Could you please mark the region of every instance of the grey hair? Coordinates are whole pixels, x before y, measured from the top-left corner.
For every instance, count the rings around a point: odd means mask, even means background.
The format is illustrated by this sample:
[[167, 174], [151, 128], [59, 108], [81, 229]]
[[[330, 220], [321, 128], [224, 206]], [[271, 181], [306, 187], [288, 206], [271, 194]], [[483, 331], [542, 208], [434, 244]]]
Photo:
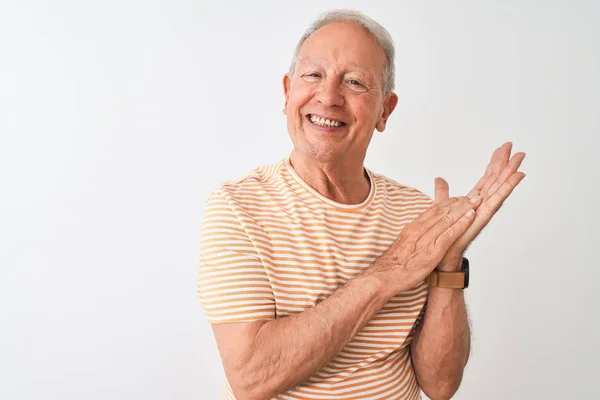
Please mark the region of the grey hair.
[[340, 9], [326, 12], [310, 25], [307, 31], [302, 36], [295, 49], [293, 58], [289, 73], [293, 74], [299, 51], [302, 45], [315, 31], [328, 24], [339, 22], [349, 22], [356, 23], [368, 32], [378, 43], [384, 50], [386, 57], [386, 66], [383, 78], [383, 92], [386, 94], [393, 92], [395, 85], [395, 63], [394, 65], [395, 50], [393, 41], [388, 31], [378, 23], [369, 17], [357, 11]]

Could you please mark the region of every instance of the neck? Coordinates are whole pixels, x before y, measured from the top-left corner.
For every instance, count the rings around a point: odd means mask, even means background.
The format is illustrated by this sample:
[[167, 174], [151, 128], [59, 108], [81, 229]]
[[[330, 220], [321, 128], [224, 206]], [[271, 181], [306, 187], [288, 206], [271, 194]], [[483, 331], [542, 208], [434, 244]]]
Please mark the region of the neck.
[[333, 201], [343, 204], [360, 204], [368, 197], [370, 190], [370, 181], [367, 173], [363, 166], [363, 160], [354, 160], [348, 159], [323, 162], [309, 157], [305, 157], [293, 151], [290, 156], [290, 163], [294, 170], [305, 182], [319, 193]]

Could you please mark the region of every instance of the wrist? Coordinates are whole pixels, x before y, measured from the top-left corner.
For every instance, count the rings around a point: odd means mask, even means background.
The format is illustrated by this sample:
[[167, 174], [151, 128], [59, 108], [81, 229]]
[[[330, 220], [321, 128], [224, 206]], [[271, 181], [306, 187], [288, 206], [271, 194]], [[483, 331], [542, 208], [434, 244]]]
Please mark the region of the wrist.
[[[412, 280], [401, 273], [405, 270], [398, 267], [398, 261], [384, 257], [379, 257], [370, 268], [365, 271], [364, 275], [377, 280], [380, 286], [380, 293], [385, 297], [391, 298], [398, 293], [414, 287], [409, 284]], [[415, 282], [416, 285], [419, 282]]]
[[457, 272], [462, 270], [462, 261], [463, 257], [462, 254], [458, 256], [447, 257], [449, 258], [444, 257], [444, 258], [436, 268], [437, 270], [447, 272]]

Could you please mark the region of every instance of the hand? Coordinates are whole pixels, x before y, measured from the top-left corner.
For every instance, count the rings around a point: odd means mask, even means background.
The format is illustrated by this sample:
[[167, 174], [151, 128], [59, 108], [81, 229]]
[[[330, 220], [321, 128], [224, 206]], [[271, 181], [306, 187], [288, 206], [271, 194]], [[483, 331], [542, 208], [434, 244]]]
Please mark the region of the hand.
[[[455, 271], [460, 269], [463, 253], [481, 231], [490, 221], [508, 197], [525, 176], [524, 172], [516, 172], [525, 158], [525, 153], [517, 153], [510, 157], [512, 149], [512, 143], [508, 142], [495, 150], [489, 163], [484, 175], [469, 193], [468, 197], [479, 195], [481, 199], [481, 204], [476, 213], [474, 221], [469, 227], [450, 247], [438, 266], [438, 270], [449, 271]], [[449, 197], [449, 185], [443, 178], [435, 178], [435, 203], [442, 202]]]
[[475, 219], [475, 210], [479, 207], [481, 200], [477, 198], [474, 203], [469, 202], [468, 197], [447, 198], [433, 205], [413, 221], [405, 226], [394, 243], [385, 251], [368, 273], [383, 274], [383, 279], [392, 284], [391, 290], [395, 293], [412, 288], [420, 282], [436, 268], [452, 244], [467, 231]]

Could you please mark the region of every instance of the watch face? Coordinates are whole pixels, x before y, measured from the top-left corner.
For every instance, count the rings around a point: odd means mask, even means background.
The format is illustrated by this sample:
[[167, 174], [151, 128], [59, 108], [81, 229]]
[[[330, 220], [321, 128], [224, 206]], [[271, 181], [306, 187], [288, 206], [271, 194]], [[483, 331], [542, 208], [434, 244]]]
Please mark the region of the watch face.
[[465, 257], [463, 257], [462, 271], [464, 272], [464, 288], [468, 288], [469, 284], [469, 260]]

